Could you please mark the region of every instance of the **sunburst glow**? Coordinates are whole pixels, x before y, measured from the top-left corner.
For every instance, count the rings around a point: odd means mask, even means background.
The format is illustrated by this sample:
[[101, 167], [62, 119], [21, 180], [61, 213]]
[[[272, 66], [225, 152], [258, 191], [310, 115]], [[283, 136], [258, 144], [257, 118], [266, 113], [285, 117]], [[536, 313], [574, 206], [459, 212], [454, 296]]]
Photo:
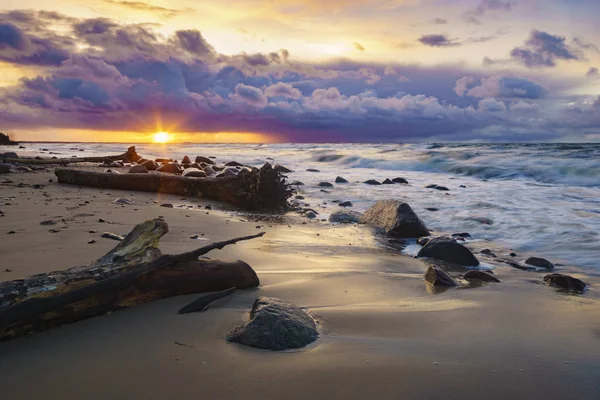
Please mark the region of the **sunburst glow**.
[[153, 141], [156, 143], [166, 143], [170, 141], [171, 141], [171, 135], [167, 132], [158, 132], [153, 135]]

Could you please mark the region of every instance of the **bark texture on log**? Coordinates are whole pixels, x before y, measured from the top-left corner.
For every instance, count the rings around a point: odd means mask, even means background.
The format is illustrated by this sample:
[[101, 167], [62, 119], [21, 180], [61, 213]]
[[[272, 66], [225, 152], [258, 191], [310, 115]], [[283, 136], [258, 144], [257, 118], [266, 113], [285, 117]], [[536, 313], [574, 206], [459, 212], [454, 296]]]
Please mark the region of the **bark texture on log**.
[[57, 159], [48, 158], [44, 159], [24, 158], [0, 158], [3, 162], [10, 163], [34, 165], [64, 165], [76, 163], [97, 162], [113, 161], [136, 162], [143, 157], [137, 154], [135, 146], [131, 146], [125, 153], [119, 155], [95, 157], [55, 158]]
[[234, 287], [240, 289], [259, 286], [259, 280], [253, 269], [243, 261], [225, 262], [199, 257], [214, 249], [219, 249], [239, 241], [260, 237], [265, 233], [215, 243], [186, 253], [175, 255], [163, 255], [157, 247], [160, 237], [168, 232], [168, 225], [161, 219], [155, 219], [136, 226], [132, 232], [110, 252], [88, 266], [71, 268], [66, 270], [31, 276], [24, 279], [0, 283], [0, 341], [6, 340], [121, 309], [168, 297], [186, 294], [218, 291]]
[[58, 182], [77, 185], [113, 189], [141, 191], [174, 194], [191, 197], [198, 197], [221, 201], [249, 210], [258, 210], [262, 209], [275, 210], [285, 209], [287, 205], [287, 199], [292, 195], [293, 191], [287, 184], [284, 177], [268, 163], [259, 169], [254, 169], [247, 173], [229, 177], [212, 178], [212, 177], [203, 178], [185, 177], [176, 175], [154, 172], [146, 174], [116, 174], [65, 168], [57, 168], [54, 173], [58, 178]]

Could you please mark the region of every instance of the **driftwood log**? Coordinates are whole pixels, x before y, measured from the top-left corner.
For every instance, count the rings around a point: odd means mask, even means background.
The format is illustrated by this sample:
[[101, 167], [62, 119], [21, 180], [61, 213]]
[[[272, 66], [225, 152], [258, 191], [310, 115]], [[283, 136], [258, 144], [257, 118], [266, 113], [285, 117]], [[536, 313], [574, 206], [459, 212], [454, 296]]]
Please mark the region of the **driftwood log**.
[[57, 168], [54, 173], [58, 178], [58, 182], [62, 183], [101, 188], [152, 192], [204, 198], [225, 202], [249, 210], [279, 210], [287, 207], [287, 199], [291, 196], [293, 191], [287, 184], [284, 177], [267, 162], [263, 167], [236, 176], [215, 178], [217, 177], [197, 178], [155, 172], [144, 174], [118, 174], [66, 168]]
[[154, 219], [138, 225], [112, 250], [89, 266], [72, 268], [62, 271], [35, 275], [23, 279], [0, 283], [0, 341], [3, 341], [125, 308], [164, 298], [187, 294], [219, 291], [234, 287], [240, 289], [259, 286], [259, 280], [254, 270], [243, 261], [226, 262], [199, 257], [214, 249], [221, 249], [230, 244], [259, 237], [264, 233], [214, 243], [190, 252], [174, 255], [163, 255], [158, 248], [159, 238], [168, 232], [168, 226], [163, 219]]
[[118, 155], [95, 157], [84, 157], [62, 158], [45, 158], [41, 159], [29, 158], [12, 158], [0, 157], [1, 160], [6, 163], [13, 163], [27, 165], [65, 165], [75, 163], [80, 163], [93, 162], [93, 163], [109, 161], [138, 162], [142, 157], [137, 154], [135, 146], [130, 146], [126, 152]]

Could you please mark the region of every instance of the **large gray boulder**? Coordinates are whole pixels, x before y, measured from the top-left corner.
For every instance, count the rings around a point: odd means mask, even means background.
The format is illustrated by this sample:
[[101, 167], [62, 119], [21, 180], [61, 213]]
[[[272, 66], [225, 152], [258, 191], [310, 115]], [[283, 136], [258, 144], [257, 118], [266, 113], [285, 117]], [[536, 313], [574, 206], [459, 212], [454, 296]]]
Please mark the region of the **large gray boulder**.
[[358, 212], [349, 210], [339, 211], [330, 214], [329, 218], [329, 222], [333, 223], [350, 224], [359, 223], [362, 214]]
[[315, 321], [303, 310], [287, 302], [276, 298], [266, 297], [259, 297], [255, 302], [250, 312], [250, 321], [243, 325], [231, 331], [227, 337], [228, 342], [235, 342], [262, 349], [281, 350], [304, 347], [317, 339], [318, 333]]
[[359, 222], [372, 225], [385, 229], [388, 235], [403, 238], [414, 238], [422, 236], [428, 236], [429, 232], [422, 220], [415, 214], [409, 204], [396, 200], [383, 200], [376, 203], [364, 213]]
[[448, 237], [437, 237], [428, 241], [428, 243], [418, 252], [418, 257], [424, 257], [436, 259], [460, 265], [473, 266], [479, 265], [479, 261], [468, 248], [459, 243], [455, 239]]

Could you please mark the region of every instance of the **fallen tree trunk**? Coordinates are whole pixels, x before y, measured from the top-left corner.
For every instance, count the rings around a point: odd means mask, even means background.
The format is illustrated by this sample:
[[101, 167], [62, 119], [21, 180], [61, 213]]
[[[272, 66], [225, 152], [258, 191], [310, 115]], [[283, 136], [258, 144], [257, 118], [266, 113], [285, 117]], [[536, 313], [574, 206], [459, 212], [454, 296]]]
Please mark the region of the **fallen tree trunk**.
[[169, 231], [163, 219], [154, 219], [136, 226], [128, 236], [106, 255], [86, 267], [76, 267], [61, 271], [31, 276], [24, 279], [0, 283], [0, 341], [3, 341], [125, 308], [164, 298], [186, 294], [219, 291], [234, 287], [240, 289], [259, 286], [259, 280], [253, 269], [243, 261], [226, 262], [199, 257], [215, 249], [220, 249], [230, 244], [259, 237], [264, 233], [214, 243], [190, 252], [174, 255], [163, 255], [158, 248], [159, 238]]
[[63, 183], [101, 188], [152, 192], [204, 198], [225, 202], [245, 209], [254, 210], [266, 209], [273, 210], [283, 209], [287, 207], [287, 200], [292, 194], [292, 190], [288, 187], [284, 177], [267, 163], [262, 168], [234, 176], [217, 178], [195, 178], [161, 173], [135, 174], [119, 174], [63, 168], [57, 168], [54, 173], [58, 178], [58, 182]]
[[30, 158], [12, 158], [0, 157], [0, 160], [6, 163], [13, 163], [31, 165], [65, 165], [75, 163], [79, 163], [94, 162], [92, 163], [110, 161], [136, 162], [143, 157], [138, 155], [135, 149], [135, 146], [131, 146], [125, 153], [118, 155], [95, 157], [55, 158], [57, 159], [50, 158], [40, 159]]

